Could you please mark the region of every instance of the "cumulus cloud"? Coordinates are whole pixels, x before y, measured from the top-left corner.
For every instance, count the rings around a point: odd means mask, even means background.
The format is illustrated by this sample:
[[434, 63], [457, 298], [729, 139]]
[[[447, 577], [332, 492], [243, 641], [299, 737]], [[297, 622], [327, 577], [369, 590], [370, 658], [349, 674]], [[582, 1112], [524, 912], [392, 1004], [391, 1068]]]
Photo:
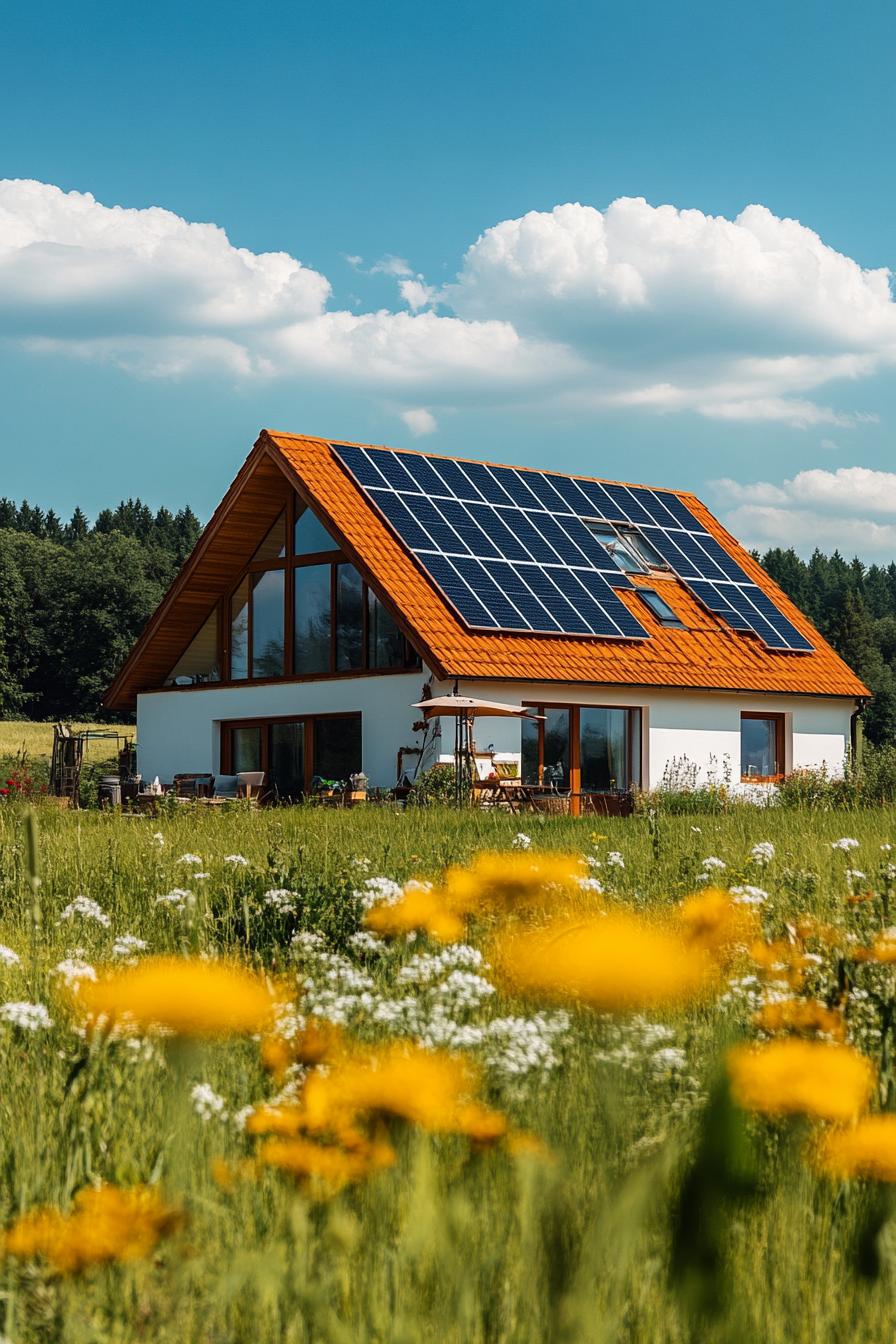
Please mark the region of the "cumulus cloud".
[[729, 508], [723, 519], [730, 530], [749, 545], [762, 549], [771, 546], [793, 547], [801, 552], [819, 547], [828, 551], [838, 548], [851, 554], [891, 556], [896, 548], [896, 473], [861, 467], [846, 467], [831, 471], [819, 468], [808, 469], [779, 484], [768, 482], [741, 483], [726, 477], [711, 484], [719, 503]]
[[[215, 369], [235, 378], [325, 378], [388, 398], [407, 392], [432, 406], [526, 398], [541, 407], [624, 408], [657, 414], [692, 413], [722, 421], [778, 422], [802, 430], [820, 426], [848, 429], [873, 417], [861, 406], [842, 407], [842, 392], [896, 361], [896, 308], [885, 269], [869, 270], [829, 247], [808, 227], [751, 204], [733, 220], [624, 197], [604, 209], [572, 203], [498, 223], [468, 247], [455, 280], [437, 291], [401, 257], [388, 254], [364, 272], [360, 255], [345, 258], [360, 275], [383, 274], [397, 280], [403, 311], [333, 308], [328, 278], [286, 253], [256, 253], [235, 246], [215, 224], [190, 223], [166, 210], [109, 208], [91, 196], [36, 182], [0, 181], [0, 336], [40, 353], [54, 351], [114, 363], [140, 376], [171, 377]], [[821, 390], [839, 386], [836, 406]]]
[[400, 418], [412, 434], [416, 437], [420, 437], [433, 433], [437, 427], [437, 421], [430, 411], [425, 408], [409, 408], [400, 413]]

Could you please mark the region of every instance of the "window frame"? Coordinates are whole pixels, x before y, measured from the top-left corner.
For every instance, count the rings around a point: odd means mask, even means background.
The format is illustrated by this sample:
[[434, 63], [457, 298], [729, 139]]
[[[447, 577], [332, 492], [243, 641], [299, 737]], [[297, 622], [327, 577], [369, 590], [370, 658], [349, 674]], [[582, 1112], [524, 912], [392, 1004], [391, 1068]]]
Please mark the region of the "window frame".
[[[778, 783], [784, 778], [786, 771], [786, 715], [782, 712], [758, 711], [740, 711], [740, 749], [741, 759], [740, 778], [742, 783]], [[777, 772], [770, 775], [757, 775], [745, 774], [743, 766], [743, 720], [773, 721], [775, 728], [775, 746], [776, 764], [779, 768]]]
[[[685, 622], [681, 619], [661, 593], [648, 585], [636, 585], [635, 590], [648, 609], [655, 620], [665, 628], [674, 629], [687, 629]], [[668, 610], [669, 615], [665, 616], [655, 610], [648, 597], [653, 597]]]
[[[569, 793], [572, 815], [583, 816], [583, 800], [592, 797], [610, 797], [628, 792], [639, 785], [634, 783], [636, 776], [640, 781], [642, 761], [635, 754], [635, 731], [636, 715], [639, 728], [638, 739], [643, 749], [643, 707], [639, 705], [589, 704], [578, 702], [555, 702], [542, 700], [538, 702], [523, 701], [521, 707], [542, 715], [548, 709], [567, 711], [569, 715]], [[581, 790], [581, 710], [620, 710], [626, 712], [626, 747], [630, 777], [625, 788], [614, 790]], [[535, 720], [538, 739], [538, 764], [539, 788], [543, 781], [545, 721]]]
[[[296, 555], [294, 551], [296, 518], [307, 509], [317, 516], [310, 503], [293, 489], [284, 507], [286, 536], [286, 556], [266, 561], [250, 560], [219, 601], [219, 662], [221, 677], [215, 686], [240, 686], [274, 684], [285, 680], [301, 682], [416, 671], [421, 668], [421, 659], [402, 625], [382, 602], [375, 590], [361, 574], [361, 634], [362, 662], [358, 668], [339, 669], [337, 643], [337, 564], [349, 564], [358, 570], [352, 558], [334, 540], [331, 548]], [[330, 645], [327, 669], [310, 673], [295, 673], [295, 573], [297, 569], [316, 565], [330, 566]], [[284, 570], [284, 669], [282, 675], [273, 677], [253, 677], [253, 576], [268, 570]], [[382, 605], [397, 627], [402, 637], [405, 655], [402, 661], [385, 667], [373, 666], [370, 659], [369, 614], [371, 597]], [[247, 676], [234, 679], [231, 674], [231, 608], [233, 598], [246, 579], [250, 580], [247, 631]], [[277, 521], [275, 516], [265, 533]]]
[[270, 727], [279, 724], [302, 724], [305, 732], [304, 751], [304, 796], [309, 796], [313, 777], [315, 721], [326, 719], [357, 719], [361, 735], [362, 751], [362, 761], [359, 768], [363, 770], [363, 717], [361, 710], [253, 717], [222, 720], [219, 725], [220, 730], [219, 753], [221, 775], [231, 775], [235, 773], [233, 769], [233, 729], [261, 728], [261, 759], [259, 767], [266, 775], [265, 795], [270, 793]]

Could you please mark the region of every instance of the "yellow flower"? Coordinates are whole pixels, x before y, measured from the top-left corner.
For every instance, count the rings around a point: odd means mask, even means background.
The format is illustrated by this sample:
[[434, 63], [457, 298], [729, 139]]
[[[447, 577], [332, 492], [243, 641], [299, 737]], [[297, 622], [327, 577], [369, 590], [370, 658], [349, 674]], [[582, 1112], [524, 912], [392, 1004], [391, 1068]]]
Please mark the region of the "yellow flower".
[[888, 1182], [896, 1182], [896, 1114], [879, 1114], [862, 1118], [853, 1128], [832, 1130], [821, 1137], [814, 1153], [814, 1160], [821, 1171], [830, 1176], [842, 1179], [861, 1177]]
[[743, 1108], [774, 1116], [801, 1114], [834, 1121], [850, 1121], [867, 1108], [875, 1083], [875, 1072], [870, 1062], [850, 1046], [788, 1039], [755, 1047], [745, 1046], [736, 1047], [728, 1053], [727, 1062], [733, 1100]]
[[124, 1189], [108, 1185], [80, 1191], [75, 1198], [73, 1211], [67, 1215], [54, 1208], [39, 1208], [21, 1216], [3, 1235], [4, 1254], [25, 1259], [42, 1257], [59, 1273], [77, 1272], [90, 1265], [114, 1261], [131, 1261], [151, 1255], [161, 1237], [169, 1234], [181, 1224], [182, 1216], [178, 1210], [165, 1205], [157, 1188], [149, 1186], [138, 1186]]
[[757, 937], [760, 927], [758, 916], [752, 908], [735, 903], [729, 892], [716, 888], [709, 888], [702, 892], [689, 896], [675, 908], [674, 916], [687, 942], [727, 961], [742, 947]]
[[766, 1004], [753, 1016], [753, 1024], [759, 1029], [771, 1034], [779, 1032], [791, 1032], [797, 1034], [822, 1034], [841, 1041], [845, 1035], [845, 1025], [841, 1014], [814, 1000], [798, 999], [788, 999]]
[[378, 934], [389, 936], [399, 936], [415, 931], [422, 931], [443, 942], [448, 943], [460, 940], [464, 935], [464, 924], [457, 914], [447, 908], [438, 895], [429, 889], [417, 886], [409, 886], [395, 904], [374, 906], [364, 917], [364, 925]]
[[458, 914], [468, 914], [479, 911], [502, 910], [512, 912], [523, 908], [554, 902], [560, 897], [581, 893], [580, 878], [584, 875], [580, 856], [557, 854], [529, 854], [525, 852], [485, 852], [478, 853], [468, 867], [449, 867], [444, 875], [440, 893], [444, 906]]
[[354, 1183], [395, 1164], [395, 1152], [389, 1144], [381, 1141], [370, 1143], [351, 1151], [338, 1146], [316, 1144], [304, 1138], [280, 1139], [271, 1137], [259, 1147], [257, 1158], [262, 1165], [274, 1167], [304, 1181], [317, 1181], [332, 1192], [349, 1183]]
[[303, 1124], [310, 1130], [328, 1130], [351, 1123], [358, 1116], [398, 1118], [432, 1132], [465, 1134], [479, 1141], [498, 1137], [506, 1131], [505, 1117], [473, 1101], [480, 1077], [473, 1066], [455, 1056], [398, 1043], [334, 1063], [325, 1074], [313, 1073], [306, 1082], [302, 1095]]
[[758, 968], [770, 979], [786, 982], [791, 989], [797, 990], [802, 987], [805, 977], [805, 971], [812, 962], [807, 962], [805, 952], [798, 944], [783, 940], [768, 942], [758, 940], [749, 947], [749, 956]]
[[868, 955], [868, 960], [874, 961], [884, 964], [891, 964], [896, 962], [896, 929], [888, 929], [877, 936]]
[[273, 997], [264, 979], [234, 964], [173, 957], [149, 958], [133, 967], [105, 972], [95, 983], [82, 982], [75, 1006], [92, 1020], [123, 1021], [145, 1028], [162, 1028], [179, 1035], [204, 1037], [258, 1032], [269, 1024], [274, 1007]]
[[261, 1044], [261, 1057], [263, 1066], [277, 1077], [281, 1077], [290, 1066], [297, 1064], [312, 1067], [333, 1056], [344, 1045], [340, 1028], [332, 1023], [311, 1021], [301, 1033], [290, 1039], [277, 1035], [268, 1036]]
[[628, 914], [619, 913], [597, 918], [557, 921], [536, 932], [505, 936], [494, 948], [491, 957], [508, 988], [530, 996], [556, 1000], [578, 1000], [603, 1012], [628, 1012], [681, 1004], [701, 994], [710, 986], [715, 971], [711, 960], [700, 947], [687, 945], [679, 934]]

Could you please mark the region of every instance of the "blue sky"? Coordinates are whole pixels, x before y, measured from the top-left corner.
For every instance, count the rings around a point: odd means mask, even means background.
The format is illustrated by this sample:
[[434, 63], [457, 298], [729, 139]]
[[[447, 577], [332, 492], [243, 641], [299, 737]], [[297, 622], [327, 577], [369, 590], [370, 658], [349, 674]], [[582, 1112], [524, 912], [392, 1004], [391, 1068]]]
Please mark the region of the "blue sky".
[[437, 4], [161, 4], [139, 11], [101, 3], [16, 10], [5, 20], [0, 126], [0, 397], [3, 493], [69, 512], [77, 502], [92, 512], [124, 495], [210, 513], [262, 425], [677, 485], [700, 492], [748, 543], [838, 546], [876, 559], [896, 557], [896, 483], [891, 442], [896, 408], [896, 311], [886, 270], [893, 262], [893, 9], [870, 2], [857, 12], [811, 5]]

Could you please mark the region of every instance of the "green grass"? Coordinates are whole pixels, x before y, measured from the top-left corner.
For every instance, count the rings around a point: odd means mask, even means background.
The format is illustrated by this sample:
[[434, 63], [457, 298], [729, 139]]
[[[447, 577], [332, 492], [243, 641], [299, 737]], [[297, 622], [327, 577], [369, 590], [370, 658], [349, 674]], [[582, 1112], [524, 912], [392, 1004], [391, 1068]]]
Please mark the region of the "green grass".
[[[49, 762], [52, 752], [54, 724], [0, 719], [0, 760], [17, 756], [24, 751], [31, 762]], [[114, 742], [98, 739], [87, 742], [85, 750], [85, 759], [89, 761], [105, 760], [114, 755]], [[137, 734], [134, 725], [79, 724], [70, 725], [76, 731], [84, 729], [120, 734], [132, 738]]]
[[[881, 843], [896, 843], [896, 810], [870, 810], [847, 814], [741, 809], [726, 815], [584, 821], [425, 810], [186, 811], [160, 819], [39, 808], [39, 924], [35, 926], [23, 810], [0, 803], [0, 942], [21, 954], [22, 966], [1, 968], [0, 1000], [47, 1003], [56, 1025], [30, 1034], [0, 1024], [0, 1222], [40, 1202], [65, 1207], [84, 1183], [160, 1180], [189, 1210], [189, 1226], [148, 1260], [58, 1280], [37, 1264], [0, 1260], [0, 1333], [16, 1342], [193, 1344], [572, 1344], [611, 1341], [807, 1344], [852, 1340], [889, 1344], [896, 1331], [893, 1233], [883, 1233], [883, 1273], [869, 1281], [854, 1273], [855, 1244], [870, 1198], [860, 1187], [835, 1188], [815, 1176], [800, 1156], [800, 1133], [753, 1121], [746, 1128], [759, 1183], [750, 1198], [732, 1193], [725, 1160], [697, 1168], [706, 1176], [697, 1203], [680, 1203], [683, 1176], [692, 1171], [722, 1050], [751, 1031], [744, 1001], [714, 1002], [665, 1020], [685, 1067], [656, 1068], [644, 1030], [574, 1011], [554, 1069], [514, 1078], [491, 1066], [486, 1073], [487, 1099], [550, 1145], [552, 1161], [473, 1151], [466, 1142], [411, 1133], [399, 1136], [396, 1168], [327, 1201], [313, 1201], [272, 1172], [223, 1192], [210, 1177], [211, 1159], [245, 1157], [252, 1146], [232, 1121], [202, 1120], [188, 1105], [191, 1083], [208, 1082], [232, 1114], [274, 1092], [251, 1041], [197, 1047], [173, 1060], [161, 1046], [87, 1045], [73, 1029], [52, 969], [67, 956], [103, 963], [116, 936], [133, 933], [155, 952], [194, 949], [232, 954], [284, 976], [297, 974], [288, 942], [297, 922], [267, 913], [260, 895], [273, 886], [299, 892], [298, 927], [320, 931], [333, 949], [344, 950], [358, 917], [350, 892], [367, 876], [428, 877], [484, 848], [507, 848], [519, 829], [531, 835], [533, 849], [596, 854], [612, 898], [643, 910], [671, 903], [694, 889], [705, 857], [724, 859], [726, 882], [761, 885], [771, 896], [762, 913], [767, 936], [782, 937], [806, 911], [847, 926], [866, 940], [892, 887]], [[719, 1262], [691, 1274], [688, 1293], [670, 1283], [669, 1267], [676, 1216], [686, 1249], [707, 1235]], [[396, 947], [364, 965], [381, 996], [394, 996], [396, 972], [422, 945]], [[480, 1008], [454, 1014], [469, 1023], [538, 1010], [494, 995]], [[846, 864], [865, 870], [876, 900], [852, 907], [846, 901]], [[154, 898], [176, 887], [193, 888], [199, 897], [192, 916], [161, 907]], [[96, 899], [111, 923], [60, 917], [79, 893]], [[862, 1047], [879, 1055], [876, 1026], [857, 1002], [851, 1028]], [[811, 972], [807, 993], [828, 995], [837, 968], [829, 956]], [[777, 856], [764, 873], [747, 859], [758, 840], [772, 840]], [[183, 853], [198, 855], [209, 878], [194, 880]], [[849, 857], [830, 847], [843, 834], [861, 842]], [[371, 1039], [384, 1033], [360, 1011], [356, 1029]], [[703, 1317], [694, 1303], [715, 1290], [718, 1308]], [[607, 867], [610, 850], [622, 852], [625, 868]], [[894, 991], [883, 979], [871, 985], [884, 999]], [[250, 862], [244, 867], [223, 862], [237, 852]]]

